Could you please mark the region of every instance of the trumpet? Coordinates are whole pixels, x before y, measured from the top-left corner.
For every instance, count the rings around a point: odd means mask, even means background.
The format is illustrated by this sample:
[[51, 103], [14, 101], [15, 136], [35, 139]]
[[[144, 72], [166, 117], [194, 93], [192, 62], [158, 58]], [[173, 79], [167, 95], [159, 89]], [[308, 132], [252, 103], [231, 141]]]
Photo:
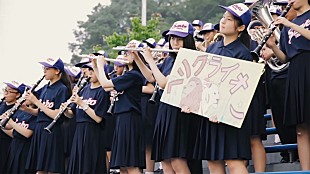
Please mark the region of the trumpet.
[[[19, 99], [19, 103], [15, 105], [9, 110], [7, 111], [8, 113], [7, 117], [1, 120], [0, 125], [1, 128], [5, 128], [6, 125], [9, 120], [15, 113], [19, 108], [26, 100], [24, 97], [22, 97]], [[34, 91], [44, 78], [46, 76], [44, 76], [40, 78], [30, 90], [30, 92], [34, 92]], [[26, 92], [26, 88], [25, 90], [24, 94]]]
[[[110, 58], [105, 58], [104, 56], [104, 60], [108, 61], [109, 62], [114, 62], [112, 63], [117, 62], [124, 64], [129, 64], [129, 61], [125, 60], [116, 59]], [[99, 56], [85, 55], [77, 55], [80, 57], [91, 59], [96, 59], [100, 57], [101, 57], [103, 56]]]
[[[71, 103], [70, 98], [65, 102], [65, 106], [61, 109], [60, 110], [57, 114], [53, 120], [48, 126], [43, 129], [47, 131], [50, 133], [52, 133], [52, 129], [56, 123], [57, 121], [61, 116], [67, 109], [68, 107]], [[78, 89], [77, 93], [79, 93], [86, 85], [88, 83], [90, 79], [90, 77], [86, 78], [84, 82], [82, 84], [82, 80], [85, 79], [81, 76], [79, 79], [79, 80], [75, 86], [79, 88]]]
[[[254, 60], [259, 60], [259, 55], [261, 50], [273, 33], [277, 28], [277, 26], [273, 25], [269, 32], [264, 36], [262, 40], [254, 50], [252, 51], [251, 52], [252, 55]], [[284, 17], [287, 14], [291, 7], [293, 3], [291, 3], [287, 5], [285, 9], [281, 14], [280, 17]]]
[[156, 82], [154, 90], [152, 95], [148, 102], [152, 104], [156, 104], [156, 99], [155, 101], [158, 92], [159, 86], [157, 82]]
[[[123, 46], [119, 46], [111, 48], [114, 50], [123, 51], [143, 51], [143, 49], [141, 48], [130, 48]], [[154, 48], [152, 49], [153, 48], [149, 49], [154, 52], [178, 52], [178, 50], [164, 49], [158, 49]]]

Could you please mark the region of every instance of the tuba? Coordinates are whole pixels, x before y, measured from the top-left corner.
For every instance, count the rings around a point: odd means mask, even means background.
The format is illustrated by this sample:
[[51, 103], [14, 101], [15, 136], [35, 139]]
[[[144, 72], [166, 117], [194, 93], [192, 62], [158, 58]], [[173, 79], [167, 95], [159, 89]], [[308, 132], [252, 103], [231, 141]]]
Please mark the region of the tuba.
[[[251, 29], [253, 25], [259, 23], [265, 28], [274, 29], [274, 34], [277, 41], [279, 41], [280, 37], [280, 33], [281, 33], [278, 27], [274, 26], [273, 23], [274, 22], [268, 7], [271, 4], [264, 4], [263, 0], [259, 0], [255, 2], [254, 2], [250, 8], [250, 9], [252, 13], [257, 19], [258, 20], [253, 21], [248, 25], [247, 30], [250, 35], [252, 40], [254, 40], [259, 43], [261, 43], [264, 39], [264, 32], [262, 28], [259, 28], [255, 29], [257, 31], [250, 31], [254, 29], [252, 29]], [[279, 61], [276, 57], [272, 57], [266, 62], [272, 70], [276, 72], [280, 72], [287, 69], [289, 65], [289, 62], [284, 64]]]

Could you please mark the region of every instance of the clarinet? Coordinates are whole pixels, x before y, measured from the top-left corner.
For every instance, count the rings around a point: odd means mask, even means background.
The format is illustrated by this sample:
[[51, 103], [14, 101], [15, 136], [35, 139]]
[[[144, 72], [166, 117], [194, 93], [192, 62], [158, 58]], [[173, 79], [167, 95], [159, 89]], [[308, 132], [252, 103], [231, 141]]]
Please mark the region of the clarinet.
[[[118, 92], [112, 97], [112, 101], [107, 111], [107, 113], [112, 115], [112, 111], [115, 103], [117, 100], [117, 96], [123, 93], [123, 90], [122, 92]], [[123, 76], [126, 72], [126, 65], [122, 73]]]
[[[70, 99], [71, 97], [65, 102], [65, 106], [63, 107], [59, 111], [53, 120], [48, 126], [43, 129], [47, 131], [50, 133], [52, 133], [52, 129], [56, 123], [57, 121], [61, 116], [67, 109], [68, 107], [71, 103]], [[84, 82], [82, 84], [82, 81], [83, 77], [80, 77], [80, 78], [76, 85], [74, 86], [77, 87], [78, 87], [78, 89], [77, 93], [79, 93], [86, 85], [89, 81], [90, 79], [90, 77], [86, 78]]]
[[[266, 43], [269, 38], [270, 38], [274, 31], [274, 30], [278, 27], [274, 25], [271, 29], [272, 30], [268, 32], [270, 33], [267, 33], [259, 44], [255, 49], [256, 50], [251, 51], [251, 55], [252, 55], [254, 60], [258, 61], [259, 59], [259, 54], [261, 50]], [[293, 3], [291, 3], [287, 5], [285, 9], [281, 14], [280, 17], [284, 17], [288, 12], [292, 6]]]
[[112, 114], [112, 112], [114, 105], [117, 100], [117, 97], [120, 93], [121, 95], [121, 92], [118, 92], [112, 97], [112, 101], [107, 112], [108, 114]]
[[[6, 125], [9, 120], [15, 113], [19, 108], [26, 100], [22, 97], [21, 97], [19, 101], [19, 104], [15, 105], [9, 110], [7, 111], [8, 113], [7, 117], [1, 120], [0, 125], [1, 128], [5, 128]], [[36, 83], [30, 90], [30, 92], [32, 92], [33, 94], [34, 91], [42, 81], [43, 80], [45, 76], [44, 76], [40, 78]], [[26, 90], [25, 91], [26, 93]]]
[[156, 100], [155, 99], [157, 95], [159, 87], [158, 83], [156, 81], [155, 88], [151, 97], [148, 102], [152, 104], [156, 104]]

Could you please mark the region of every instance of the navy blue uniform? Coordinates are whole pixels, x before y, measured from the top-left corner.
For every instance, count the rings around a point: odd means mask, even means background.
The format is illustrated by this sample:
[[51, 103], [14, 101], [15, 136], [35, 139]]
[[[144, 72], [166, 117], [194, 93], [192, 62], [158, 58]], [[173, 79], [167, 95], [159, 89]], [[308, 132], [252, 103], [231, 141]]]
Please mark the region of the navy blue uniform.
[[[310, 41], [292, 29], [285, 26], [281, 32], [280, 43], [280, 48], [286, 56], [286, 58], [290, 63], [288, 74], [285, 99], [284, 110], [284, 124], [289, 126], [304, 123], [310, 124], [310, 118], [308, 114], [310, 113], [310, 109], [309, 105], [310, 101], [310, 74]], [[296, 17], [292, 22], [300, 26], [309, 30], [310, 28], [310, 9], [304, 13]]]
[[[0, 171], [3, 171], [4, 167], [4, 163], [3, 161], [6, 161], [7, 154], [8, 152], [8, 148], [11, 142], [11, 137], [6, 134], [2, 131], [0, 131], [0, 161], [1, 161], [0, 164]], [[8, 106], [4, 100], [0, 106], [0, 115], [1, 115], [6, 111], [10, 109], [15, 105], [13, 104]]]
[[142, 124], [141, 109], [141, 98], [143, 82], [143, 76], [138, 70], [132, 70], [127, 72], [123, 75], [112, 79], [113, 84], [116, 91], [122, 93], [118, 97], [118, 101], [115, 102], [114, 109], [114, 115], [116, 118], [116, 125], [112, 144], [111, 161], [111, 168], [130, 167], [136, 167], [145, 168], [145, 146], [143, 136]]
[[95, 122], [88, 114], [75, 104], [72, 107], [75, 114], [77, 124], [76, 125], [76, 129], [73, 140], [72, 148], [68, 170], [68, 173], [106, 173], [107, 171], [105, 161], [106, 157], [104, 145], [105, 139], [101, 136], [103, 136], [103, 125], [105, 121], [104, 119], [107, 113], [106, 112], [108, 108], [109, 98], [108, 93], [104, 91], [102, 87], [100, 86], [96, 88], [91, 88], [91, 84], [88, 84], [83, 90], [80, 95], [84, 102], [85, 102], [95, 111], [96, 115], [102, 117], [103, 120], [99, 123]]
[[[4, 163], [5, 163], [5, 167], [3, 173], [7, 173], [9, 174], [13, 173], [24, 174], [35, 173], [35, 171], [26, 171], [25, 169], [26, 161], [28, 156], [29, 148], [30, 150], [31, 137], [27, 138], [25, 137], [21, 134], [14, 130], [13, 131], [13, 138], [11, 143], [9, 147], [9, 150], [7, 155], [7, 159]], [[23, 127], [34, 131], [36, 123], [36, 117], [26, 112], [19, 110], [17, 110], [13, 116], [12, 119], [14, 121], [18, 124]]]
[[[154, 131], [155, 121], [157, 113], [158, 106], [158, 102], [157, 102], [154, 104], [149, 102], [150, 97], [151, 99], [152, 94], [142, 93], [141, 100], [142, 118], [143, 122], [143, 126], [145, 142], [146, 146], [151, 147], [152, 145], [152, 140]], [[146, 78], [144, 82], [145, 86], [146, 86], [148, 82], [147, 82]]]
[[[210, 122], [206, 117], [205, 122], [205, 126], [201, 127], [204, 128], [201, 132], [204, 132], [204, 136], [201, 141], [203, 143], [201, 146], [200, 155], [201, 159], [210, 160], [214, 161], [215, 160], [243, 159], [246, 160], [251, 159], [251, 149], [250, 140], [251, 132], [250, 128], [251, 122], [250, 117], [246, 116], [241, 128], [237, 128], [226, 124], [220, 123], [216, 123]], [[251, 61], [252, 59], [249, 49], [242, 44], [239, 39], [238, 39], [225, 46], [224, 45], [223, 40], [214, 43], [207, 48], [207, 52], [219, 55], [226, 56], [239, 59]]]
[[[177, 158], [187, 158], [192, 155], [188, 153], [188, 149], [189, 125], [191, 124], [190, 120], [190, 116], [186, 115], [186, 113], [182, 113], [180, 108], [161, 102], [160, 102], [155, 124], [154, 134], [153, 139], [152, 154], [151, 158], [156, 161], [162, 161], [166, 159]], [[171, 57], [167, 57], [161, 65], [159, 65], [159, 69], [164, 76], [168, 76], [171, 71], [175, 61], [175, 59]], [[161, 97], [163, 90], [158, 91]]]
[[[37, 124], [32, 139], [26, 166], [26, 168], [38, 171], [47, 171], [59, 173], [60, 172], [64, 172], [64, 147], [63, 134], [61, 131], [61, 119], [56, 123], [53, 129], [51, 134], [43, 129], [50, 124], [54, 120], [47, 116], [44, 112], [39, 109], [37, 117]], [[65, 102], [69, 97], [69, 93], [67, 87], [59, 80], [51, 85], [48, 84], [43, 87], [41, 91], [38, 99], [46, 106], [50, 109], [54, 110], [59, 108], [61, 104]]]

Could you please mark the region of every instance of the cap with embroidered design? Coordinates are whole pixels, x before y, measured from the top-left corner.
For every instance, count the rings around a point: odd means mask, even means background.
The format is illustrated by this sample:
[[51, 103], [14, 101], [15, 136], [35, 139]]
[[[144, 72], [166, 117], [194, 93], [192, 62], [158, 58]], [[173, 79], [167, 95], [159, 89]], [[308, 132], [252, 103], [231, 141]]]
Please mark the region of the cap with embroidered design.
[[192, 25], [193, 24], [191, 24], [186, 21], [176, 21], [169, 30], [166, 35], [173, 35], [184, 38], [185, 36], [186, 38], [189, 34], [193, 35], [194, 31], [194, 29]]
[[63, 72], [64, 70], [64, 65], [63, 61], [59, 58], [55, 59], [56, 58], [48, 58], [44, 61], [38, 63], [42, 64], [45, 67], [53, 68], [58, 69]]
[[242, 3], [235, 3], [237, 4], [233, 4], [227, 7], [226, 6], [218, 5], [222, 8], [223, 8], [229, 12], [236, 17], [240, 19], [241, 19], [242, 23], [247, 27], [249, 24], [251, 20], [252, 16], [250, 9], [244, 4]]

